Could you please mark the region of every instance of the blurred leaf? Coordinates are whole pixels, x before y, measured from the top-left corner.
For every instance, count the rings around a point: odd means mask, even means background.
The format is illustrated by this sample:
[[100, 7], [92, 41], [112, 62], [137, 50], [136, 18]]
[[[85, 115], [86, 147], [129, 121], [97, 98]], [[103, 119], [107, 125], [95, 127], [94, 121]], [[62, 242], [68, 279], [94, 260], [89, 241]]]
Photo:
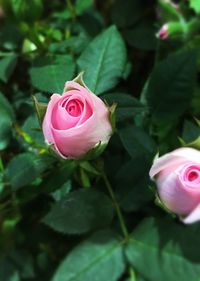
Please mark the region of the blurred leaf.
[[45, 158], [41, 156], [28, 152], [20, 154], [16, 156], [8, 163], [6, 171], [7, 176], [11, 183], [13, 190], [17, 190], [22, 187], [28, 184], [29, 184], [39, 176], [40, 176], [46, 167], [48, 163], [48, 159]]
[[54, 168], [45, 179], [43, 182], [41, 187], [43, 191], [47, 193], [52, 192], [56, 190], [61, 188], [64, 184], [65, 183], [69, 180], [76, 168], [76, 162], [72, 160], [73, 161], [67, 160], [69, 161], [66, 161], [59, 166], [55, 166]]
[[2, 26], [1, 25], [0, 34], [0, 45], [4, 48], [8, 50], [12, 50], [12, 51], [16, 49], [19, 45], [22, 39], [22, 34], [21, 36], [19, 29], [15, 26], [17, 25], [12, 24], [9, 22]]
[[69, 180], [61, 186], [62, 187], [57, 190], [51, 193], [51, 194], [55, 201], [59, 201], [67, 194], [71, 191], [71, 181]]
[[12, 123], [14, 119], [14, 113], [12, 108], [5, 96], [1, 93], [0, 94], [0, 117], [1, 115], [0, 122], [0, 128], [1, 126], [0, 135], [0, 150], [2, 150], [6, 148], [9, 143], [10, 138], [11, 134], [12, 127]]
[[[200, 243], [200, 230], [199, 225], [186, 226], [172, 222], [172, 220], [163, 218], [159, 220], [153, 219], [145, 219], [136, 229], [132, 234], [126, 250], [126, 255], [129, 261], [137, 271], [150, 281], [159, 281], [163, 280], [168, 281], [175, 281], [179, 280], [186, 281], [190, 280], [193, 281], [198, 281], [200, 274], [200, 264], [199, 266], [200, 258], [199, 251], [196, 251], [195, 247]], [[148, 271], [145, 269], [148, 268]]]
[[39, 130], [39, 126], [38, 119], [36, 115], [37, 114], [32, 114], [34, 115], [30, 115], [25, 121], [22, 127], [22, 129], [31, 139], [33, 141], [37, 144], [43, 146], [45, 146], [44, 138], [42, 133], [43, 132]]
[[125, 0], [127, 1], [121, 0], [115, 0], [113, 5], [112, 12], [112, 19], [115, 24], [120, 28], [125, 28], [131, 26], [138, 21], [141, 17], [144, 10], [144, 1], [137, 0], [131, 1], [133, 0]]
[[162, 20], [165, 21], [175, 21], [180, 20], [180, 10], [178, 4], [177, 5], [173, 2], [171, 1], [159, 0], [158, 3], [160, 7], [162, 16]]
[[185, 143], [188, 143], [193, 141], [197, 139], [200, 134], [200, 127], [191, 122], [191, 121], [186, 120], [184, 121], [182, 137]]
[[58, 55], [54, 57], [39, 57], [34, 61], [33, 65], [30, 69], [30, 74], [32, 85], [40, 90], [51, 93], [51, 94], [56, 93], [62, 93], [63, 91], [64, 86], [65, 82], [71, 79], [72, 79], [74, 73], [75, 67], [75, 65], [71, 56], [67, 55]]
[[196, 73], [196, 50], [189, 50], [183, 52], [175, 53], [171, 55], [166, 59], [162, 61], [156, 65], [153, 71], [148, 85], [147, 96], [148, 104], [154, 119], [157, 120], [171, 121], [180, 116], [189, 106], [192, 96], [194, 88]]
[[[36, 20], [39, 19], [42, 13], [43, 9], [43, 4], [42, 0], [29, 0], [28, 2], [25, 0], [2, 0], [3, 7], [4, 7], [9, 16], [13, 15], [17, 20], [19, 20], [31, 22]], [[31, 14], [30, 12], [31, 10]]]
[[140, 155], [135, 157], [123, 165], [117, 172], [115, 176], [115, 185], [118, 201], [122, 208], [127, 212], [139, 210], [141, 208], [148, 202], [154, 198], [154, 194], [149, 188], [150, 183], [149, 174], [149, 170], [151, 166], [151, 161], [147, 161], [144, 155]]
[[54, 204], [50, 212], [44, 217], [43, 222], [55, 230], [63, 233], [74, 234], [78, 234], [85, 233], [94, 229], [104, 227], [108, 225], [111, 221], [113, 217], [113, 207], [111, 202], [109, 198], [104, 194], [96, 190], [88, 189], [82, 189], [77, 191], [71, 192], [61, 199], [61, 200]]
[[156, 153], [156, 145], [154, 141], [142, 128], [131, 125], [124, 127], [119, 130], [119, 134], [124, 147], [126, 149], [130, 156], [134, 158], [136, 156], [140, 154], [143, 155], [148, 159], [152, 159], [152, 158]]
[[86, 11], [86, 10], [92, 6], [93, 2], [93, 0], [77, 0], [76, 3], [75, 9], [76, 7], [76, 12], [79, 16], [80, 15]]
[[12, 252], [9, 258], [12, 260], [13, 264], [17, 268], [19, 272], [21, 277], [24, 278], [33, 278], [35, 277], [34, 272], [33, 258], [32, 257], [29, 253], [22, 250], [16, 250]]
[[111, 105], [114, 103], [118, 104], [117, 105], [115, 113], [116, 115], [116, 120], [119, 121], [123, 121], [126, 119], [132, 119], [132, 121], [136, 114], [146, 111], [146, 107], [139, 101], [134, 97], [130, 95], [123, 93], [112, 93], [110, 94], [106, 94], [101, 96], [101, 98]]
[[16, 267], [14, 265], [11, 261], [8, 260], [10, 259], [4, 259], [0, 261], [0, 280], [5, 281], [20, 281], [20, 277]]
[[116, 85], [118, 81], [123, 75], [124, 69], [126, 65], [126, 50], [125, 45], [121, 36], [117, 30], [115, 26], [111, 26], [105, 31], [96, 37], [89, 45], [82, 54], [78, 60], [78, 64], [81, 70], [85, 72], [84, 77], [85, 82], [92, 92], [96, 94], [100, 94], [110, 89]]
[[10, 77], [13, 72], [17, 62], [17, 55], [10, 55], [5, 57], [0, 60], [0, 78], [3, 82], [7, 82], [8, 81]]
[[200, 13], [200, 1], [198, 0], [189, 0], [189, 4], [192, 9], [198, 14]]
[[156, 45], [156, 40], [157, 40], [155, 35], [156, 31], [156, 29], [154, 25], [154, 23], [155, 22], [151, 21], [144, 20], [135, 25], [131, 28], [124, 29], [122, 33], [123, 33], [124, 37], [130, 46], [136, 47], [136, 48], [144, 50], [151, 50], [155, 49]]
[[117, 238], [115, 234], [107, 231], [102, 231], [96, 233], [88, 239], [83, 242], [74, 248], [69, 254], [62, 262], [58, 268], [54, 276], [51, 281], [68, 281], [72, 280], [81, 281], [103, 281], [107, 280], [112, 281], [117, 281], [120, 277], [123, 272], [125, 267], [123, 254], [122, 249], [122, 242]]

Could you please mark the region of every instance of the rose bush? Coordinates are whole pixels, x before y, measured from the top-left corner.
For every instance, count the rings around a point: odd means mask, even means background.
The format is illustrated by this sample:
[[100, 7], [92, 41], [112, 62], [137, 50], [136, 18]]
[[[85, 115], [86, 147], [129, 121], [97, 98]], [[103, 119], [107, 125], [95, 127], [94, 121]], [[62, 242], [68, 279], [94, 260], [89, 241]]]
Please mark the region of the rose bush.
[[180, 148], [159, 158], [155, 160], [153, 165], [150, 171], [150, 176], [152, 179], [154, 178], [157, 184], [159, 197], [165, 206], [170, 210], [180, 216], [181, 220], [185, 223], [192, 223], [196, 221], [200, 220], [200, 151], [192, 148]]
[[110, 121], [109, 110], [102, 100], [94, 94], [87, 88], [74, 81], [68, 81], [65, 86], [63, 95], [55, 94], [52, 95], [43, 121], [43, 132], [47, 144], [52, 145], [56, 152], [63, 158], [78, 158], [86, 154], [90, 150], [100, 143], [103, 145], [107, 143], [112, 133], [112, 127]]

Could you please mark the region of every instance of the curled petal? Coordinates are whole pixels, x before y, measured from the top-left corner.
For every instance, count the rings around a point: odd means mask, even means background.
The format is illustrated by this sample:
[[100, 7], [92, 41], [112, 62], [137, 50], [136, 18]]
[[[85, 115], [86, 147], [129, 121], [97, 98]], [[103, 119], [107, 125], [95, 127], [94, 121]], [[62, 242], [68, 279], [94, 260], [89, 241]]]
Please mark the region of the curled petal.
[[157, 174], [163, 170], [167, 171], [168, 172], [172, 171], [181, 165], [182, 165], [189, 162], [188, 161], [192, 162], [193, 163], [200, 163], [200, 152], [192, 148], [180, 148], [173, 151], [162, 156], [155, 160], [151, 168], [149, 173], [151, 178], [154, 178]]
[[190, 224], [196, 222], [200, 220], [200, 205], [199, 203], [196, 207], [196, 208], [193, 209], [193, 212], [192, 210], [190, 214], [185, 217], [182, 217], [180, 218], [182, 222], [186, 224]]
[[158, 193], [161, 200], [168, 209], [175, 213], [179, 215], [186, 215], [191, 212], [200, 201], [200, 190], [197, 190], [188, 188], [188, 189], [181, 183], [175, 171], [168, 174], [164, 173], [166, 172], [161, 172], [157, 180]]

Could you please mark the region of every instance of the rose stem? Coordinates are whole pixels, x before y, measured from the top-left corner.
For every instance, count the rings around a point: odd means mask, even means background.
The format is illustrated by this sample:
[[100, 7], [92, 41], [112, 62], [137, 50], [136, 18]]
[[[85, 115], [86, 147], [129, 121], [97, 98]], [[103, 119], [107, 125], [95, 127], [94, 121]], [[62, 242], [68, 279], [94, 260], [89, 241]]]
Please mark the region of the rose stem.
[[125, 239], [127, 242], [129, 239], [129, 234], [126, 226], [125, 223], [123, 216], [117, 201], [111, 185], [108, 179], [106, 174], [105, 173], [104, 171], [102, 174], [102, 179], [103, 177], [104, 181], [109, 193], [112, 200], [118, 217], [120, 224], [121, 229]]
[[[120, 223], [121, 230], [124, 236], [126, 242], [127, 241], [130, 239], [128, 231], [122, 214], [121, 210], [117, 201], [111, 185], [109, 181], [107, 176], [103, 170], [102, 175], [102, 177], [104, 181], [109, 193], [115, 207], [116, 212]], [[130, 280], [132, 281], [136, 281], [135, 272], [131, 265], [129, 268]]]

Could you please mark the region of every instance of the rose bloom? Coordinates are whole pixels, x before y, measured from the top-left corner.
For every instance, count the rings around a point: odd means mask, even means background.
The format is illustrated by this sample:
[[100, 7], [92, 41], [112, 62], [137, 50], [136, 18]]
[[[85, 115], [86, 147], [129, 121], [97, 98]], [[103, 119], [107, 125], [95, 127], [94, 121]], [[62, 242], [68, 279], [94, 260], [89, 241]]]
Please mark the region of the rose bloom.
[[85, 155], [90, 150], [100, 143], [103, 145], [107, 143], [112, 133], [112, 127], [110, 121], [109, 110], [102, 100], [94, 94], [87, 88], [74, 81], [70, 81], [65, 84], [64, 92], [62, 95], [58, 94], [53, 94], [48, 105], [46, 113], [43, 121], [42, 128], [46, 143], [53, 146], [53, 149], [63, 158], [79, 158]]
[[192, 148], [180, 148], [169, 153], [155, 160], [150, 170], [150, 177], [156, 181], [158, 193], [160, 199], [165, 206], [171, 211], [178, 215], [184, 223], [192, 223], [200, 220], [200, 151]]

